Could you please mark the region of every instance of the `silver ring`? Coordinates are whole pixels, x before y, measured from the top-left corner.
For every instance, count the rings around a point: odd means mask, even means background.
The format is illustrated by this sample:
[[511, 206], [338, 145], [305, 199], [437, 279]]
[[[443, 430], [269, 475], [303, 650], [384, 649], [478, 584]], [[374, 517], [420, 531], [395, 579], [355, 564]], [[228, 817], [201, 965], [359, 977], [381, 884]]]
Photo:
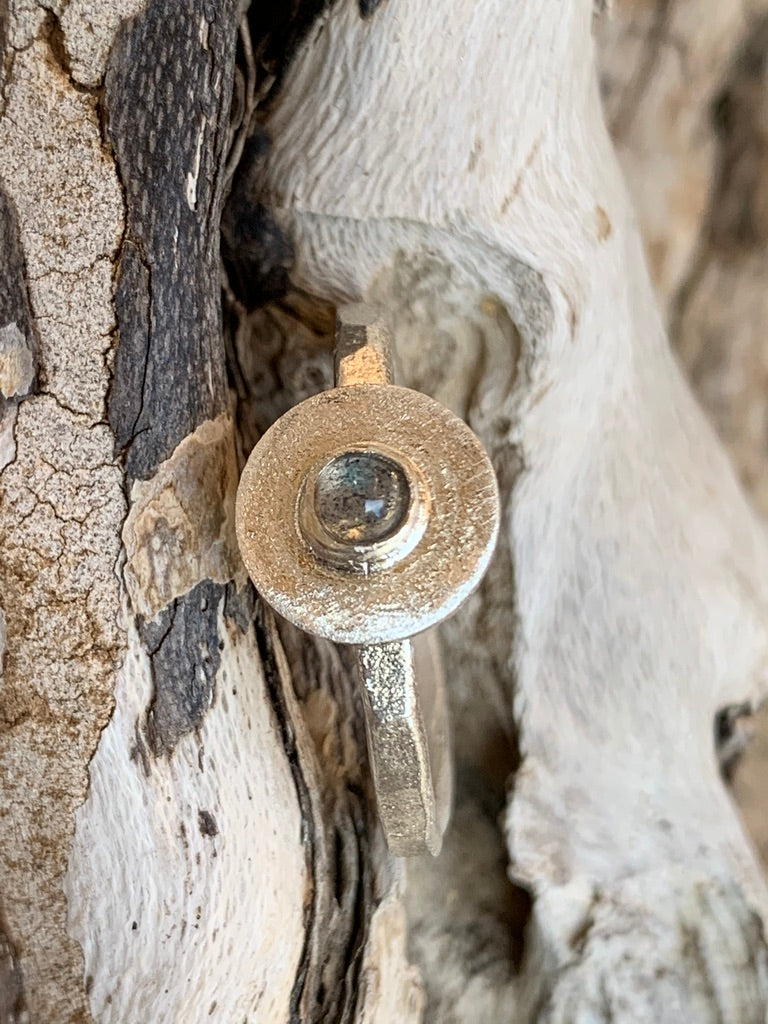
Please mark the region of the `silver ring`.
[[428, 396], [393, 384], [390, 337], [379, 315], [364, 305], [339, 309], [336, 346], [336, 387], [307, 400], [287, 412], [263, 436], [249, 458], [238, 489], [236, 519], [241, 555], [257, 590], [276, 611], [307, 632], [356, 646], [365, 699], [369, 753], [380, 816], [391, 851], [398, 855], [439, 851], [449, 812], [452, 783], [446, 694], [435, 638], [421, 634], [450, 615], [478, 585], [490, 560], [500, 523], [498, 493], [492, 466], [478, 439], [463, 422]]

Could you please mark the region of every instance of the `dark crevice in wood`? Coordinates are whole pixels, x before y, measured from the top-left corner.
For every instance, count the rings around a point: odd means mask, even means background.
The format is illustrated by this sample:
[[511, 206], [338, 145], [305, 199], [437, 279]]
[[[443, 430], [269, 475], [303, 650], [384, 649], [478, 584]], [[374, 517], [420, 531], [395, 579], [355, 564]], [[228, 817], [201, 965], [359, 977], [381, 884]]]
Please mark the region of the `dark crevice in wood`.
[[[305, 1019], [314, 1023], [352, 1024], [360, 1011], [362, 959], [370, 931], [370, 922], [377, 905], [375, 865], [383, 855], [383, 841], [370, 788], [364, 722], [353, 651], [305, 635], [281, 620], [278, 627], [297, 696], [303, 707], [308, 709], [321, 692], [333, 717], [323, 720], [321, 729], [315, 720], [316, 768], [319, 778], [322, 821], [315, 824], [316, 872], [322, 867], [325, 876], [316, 878], [313, 936], [309, 945], [304, 998]], [[353, 740], [355, 753], [350, 762], [349, 739]]]
[[284, 296], [290, 287], [288, 273], [294, 263], [294, 250], [292, 242], [279, 228], [273, 216], [258, 199], [253, 182], [253, 174], [269, 147], [267, 136], [258, 128], [245, 144], [241, 160], [233, 179], [231, 193], [225, 208], [222, 224], [222, 257], [229, 284], [238, 301], [248, 310], [252, 310], [270, 301]]
[[717, 712], [714, 721], [714, 742], [721, 773], [725, 782], [731, 783], [736, 769], [750, 738], [749, 723], [756, 711], [751, 702], [728, 705]]
[[29, 1017], [22, 969], [17, 950], [7, 934], [7, 928], [1, 913], [0, 916], [0, 1024], [27, 1024]]
[[358, 5], [361, 17], [366, 18], [370, 17], [382, 4], [383, 0], [358, 0]]
[[301, 831], [301, 840], [307, 860], [308, 873], [311, 885], [310, 898], [305, 901], [304, 941], [290, 997], [290, 1016], [288, 1024], [305, 1024], [306, 1019], [301, 1010], [307, 976], [309, 972], [311, 943], [316, 915], [315, 897], [316, 893], [315, 876], [315, 825], [308, 785], [299, 762], [295, 731], [283, 690], [285, 682], [282, 678], [275, 650], [275, 630], [272, 615], [260, 604], [254, 619], [256, 637], [269, 699], [274, 712], [294, 784], [300, 811]]
[[[39, 343], [29, 298], [25, 260], [18, 223], [17, 214], [12, 201], [0, 181], [0, 265], [2, 269], [0, 276], [0, 329], [15, 325], [32, 357], [36, 370], [38, 361]], [[31, 383], [25, 394], [33, 390]]]
[[[251, 4], [248, 14], [249, 27], [259, 76], [258, 90], [265, 105], [276, 95], [297, 52], [313, 30], [323, 31], [323, 16], [340, 0], [289, 0], [282, 4]], [[385, 0], [356, 0], [360, 18], [369, 18], [382, 6]]]
[[292, 61], [302, 43], [326, 11], [330, 9], [337, 0], [289, 0], [283, 4], [252, 4], [248, 13], [250, 31], [259, 79], [258, 90], [264, 103], [277, 92]]

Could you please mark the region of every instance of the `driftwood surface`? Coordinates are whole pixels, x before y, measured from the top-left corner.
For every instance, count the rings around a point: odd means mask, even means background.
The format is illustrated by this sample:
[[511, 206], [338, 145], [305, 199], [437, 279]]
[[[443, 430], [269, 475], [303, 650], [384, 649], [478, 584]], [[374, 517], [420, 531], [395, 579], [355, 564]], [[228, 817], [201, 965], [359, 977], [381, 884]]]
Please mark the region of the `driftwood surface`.
[[[764, 876], [722, 778], [715, 737], [743, 795], [749, 756], [735, 764], [742, 723], [768, 690], [768, 541], [670, 354], [664, 324], [760, 512], [768, 511], [765, 466], [765, 141], [765, 3], [615, 0], [612, 13], [586, 0], [501, 2], [368, 0], [253, 6], [209, 0], [0, 0], [3, 70], [0, 122], [0, 778], [0, 1022], [489, 1022], [766, 1024], [768, 959], [761, 919], [768, 907]], [[388, 855], [376, 818], [351, 655], [274, 621], [250, 589], [235, 547], [232, 505], [240, 466], [261, 432], [288, 406], [330, 384], [333, 305], [360, 298], [384, 305], [396, 334], [402, 381], [430, 393], [469, 420], [494, 458], [505, 506], [501, 544], [485, 585], [443, 633], [455, 727], [457, 798], [453, 824], [440, 859], [397, 861]], [[604, 122], [599, 93], [637, 212], [633, 211]]]
[[[768, 223], [768, 147], [764, 128], [768, 96], [768, 5], [760, 1], [743, 4], [658, 2], [637, 5], [629, 0], [616, 0], [611, 16], [596, 24], [601, 87], [607, 120], [640, 222], [652, 277], [672, 342], [758, 513], [768, 517], [768, 354], [763, 327], [768, 309], [766, 294]], [[723, 724], [722, 749], [733, 790], [764, 863], [768, 864], [768, 711], [742, 705]]]

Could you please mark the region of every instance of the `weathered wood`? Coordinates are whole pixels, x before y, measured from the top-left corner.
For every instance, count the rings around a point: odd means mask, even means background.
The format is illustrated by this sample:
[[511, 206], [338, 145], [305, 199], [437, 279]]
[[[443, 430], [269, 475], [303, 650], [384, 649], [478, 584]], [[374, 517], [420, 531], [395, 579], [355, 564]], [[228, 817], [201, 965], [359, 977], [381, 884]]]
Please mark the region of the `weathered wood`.
[[[172, 5], [156, 0], [121, 30], [112, 52], [106, 77], [104, 103], [107, 125], [126, 202], [126, 244], [130, 247], [126, 280], [119, 271], [116, 295], [120, 339], [110, 400], [110, 419], [130, 479], [150, 477], [178, 444], [205, 420], [213, 419], [228, 406], [219, 296], [219, 235], [223, 180], [229, 138], [228, 124], [239, 14], [237, 0], [227, 0], [214, 9], [201, 0]], [[137, 388], [137, 366], [142, 372]]]
[[[601, 124], [587, 2], [538, 2], [432, 5], [405, 0], [319, 0], [252, 7], [245, 21], [236, 2], [72, 2], [0, 8], [0, 38], [6, 39], [0, 136], [0, 250], [6, 253], [0, 300], [34, 358], [37, 391], [12, 396], [0, 451], [0, 637], [5, 648], [0, 693], [0, 909], [0, 1020], [277, 1022], [554, 1021], [764, 1021], [767, 953], [754, 910], [766, 907], [763, 883], [721, 785], [711, 737], [716, 714], [764, 694], [766, 544], [668, 356], [623, 189]], [[402, 375], [464, 415], [486, 440], [502, 485], [505, 525], [497, 559], [483, 588], [444, 633], [456, 731], [458, 794], [455, 821], [441, 859], [395, 863], [384, 847], [369, 782], [360, 701], [349, 654], [276, 623], [254, 598], [237, 555], [231, 510], [240, 462], [262, 430], [289, 405], [330, 383], [333, 303], [358, 296], [383, 303], [396, 330]]]
[[[620, 157], [646, 240], [651, 272], [669, 324], [670, 340], [677, 349], [696, 392], [716, 428], [753, 503], [764, 517], [768, 511], [768, 453], [766, 435], [768, 365], [765, 360], [764, 327], [766, 318], [765, 195], [766, 147], [761, 126], [766, 99], [766, 4], [760, 0], [745, 5], [709, 4], [642, 5], [616, 0], [612, 18], [599, 23], [601, 83]], [[748, 747], [750, 705], [734, 705], [738, 717], [722, 737], [730, 775], [737, 757], [747, 754], [736, 775], [758, 779], [768, 768], [764, 752], [767, 730], [765, 714], [757, 718], [758, 739]], [[765, 850], [764, 830], [768, 793], [737, 778], [735, 791], [750, 831]], [[655, 56], [655, 70], [638, 89], [642, 55]]]

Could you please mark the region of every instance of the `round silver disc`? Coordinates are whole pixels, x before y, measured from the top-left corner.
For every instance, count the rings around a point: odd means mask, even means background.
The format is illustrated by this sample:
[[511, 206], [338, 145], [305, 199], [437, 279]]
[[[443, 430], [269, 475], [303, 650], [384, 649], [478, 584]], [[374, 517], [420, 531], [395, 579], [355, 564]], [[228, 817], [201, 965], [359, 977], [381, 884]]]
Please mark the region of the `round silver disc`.
[[[499, 507], [497, 486], [491, 464], [478, 439], [462, 421], [427, 395], [408, 389], [385, 384], [340, 387], [323, 392], [292, 408], [265, 433], [248, 460], [238, 488], [236, 514], [238, 541], [247, 570], [265, 601], [302, 629], [340, 643], [371, 644], [403, 639], [426, 629], [450, 615], [479, 583], [490, 559], [498, 531]], [[376, 572], [350, 572], [317, 557], [300, 529], [298, 510], [304, 480], [319, 466], [346, 451], [358, 453], [383, 449], [414, 467], [426, 490], [426, 526], [404, 556]]]

